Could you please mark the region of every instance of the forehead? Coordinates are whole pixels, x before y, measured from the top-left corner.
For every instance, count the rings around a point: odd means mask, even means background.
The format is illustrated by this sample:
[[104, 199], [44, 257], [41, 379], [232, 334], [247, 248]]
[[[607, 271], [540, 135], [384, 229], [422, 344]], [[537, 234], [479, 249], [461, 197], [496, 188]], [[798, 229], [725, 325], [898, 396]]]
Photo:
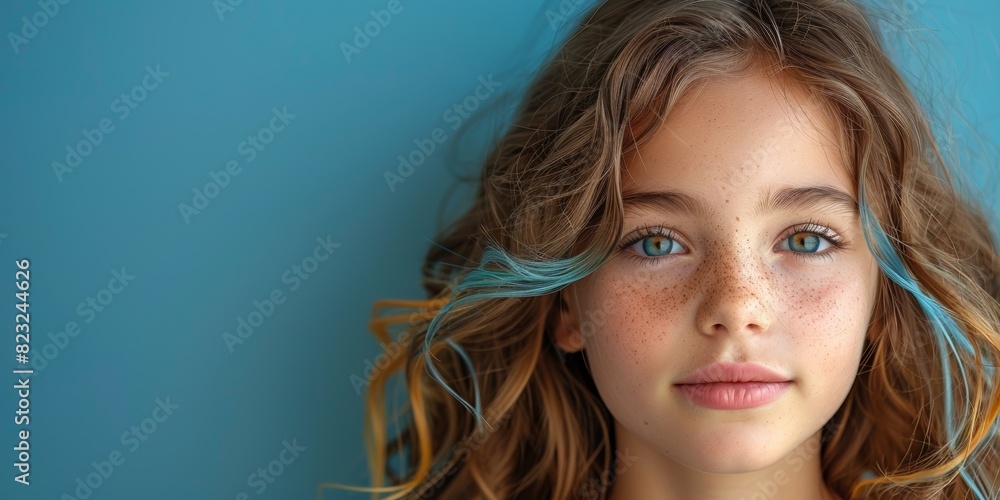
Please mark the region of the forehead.
[[754, 72], [738, 77], [713, 77], [693, 87], [682, 97], [650, 140], [625, 157], [622, 179], [623, 191], [663, 189], [678, 189], [710, 196], [725, 192], [732, 194], [767, 191], [777, 187], [800, 185], [828, 185], [855, 195], [855, 188], [841, 152], [837, 120], [819, 101], [802, 88], [787, 81]]

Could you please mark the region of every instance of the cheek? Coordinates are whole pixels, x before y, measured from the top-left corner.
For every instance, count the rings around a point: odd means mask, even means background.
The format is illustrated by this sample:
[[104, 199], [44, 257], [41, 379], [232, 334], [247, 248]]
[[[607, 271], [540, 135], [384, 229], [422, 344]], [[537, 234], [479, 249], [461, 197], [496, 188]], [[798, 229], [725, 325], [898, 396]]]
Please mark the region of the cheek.
[[774, 294], [772, 304], [777, 320], [796, 337], [805, 340], [817, 340], [844, 337], [854, 338], [856, 333], [867, 325], [871, 301], [862, 282], [835, 278], [818, 279], [814, 279], [793, 281], [786, 286], [778, 287]]
[[794, 318], [795, 331], [790, 337], [794, 359], [792, 366], [796, 373], [803, 396], [828, 413], [835, 411], [843, 402], [849, 393], [857, 375], [871, 311], [871, 300], [865, 283], [859, 280], [851, 281], [839, 278], [816, 284], [800, 295], [790, 294], [789, 299], [789, 317]]
[[850, 389], [857, 373], [871, 311], [872, 297], [866, 280], [846, 278], [851, 273], [843, 273], [837, 277], [826, 276], [800, 280], [776, 291], [776, 301], [784, 306], [777, 313], [777, 334], [781, 336], [780, 345], [787, 346], [790, 355], [788, 359], [800, 382], [806, 397], [819, 401], [829, 400], [833, 406], [838, 406]]
[[767, 298], [772, 313], [770, 338], [764, 340], [763, 344], [777, 351], [791, 367], [811, 382], [839, 384], [844, 377], [852, 379], [857, 370], [870, 317], [872, 302], [868, 276], [859, 272], [853, 262], [847, 261], [840, 265], [818, 268], [786, 268], [783, 273], [775, 273], [770, 276]]
[[588, 359], [597, 385], [618, 391], [631, 392], [655, 381], [657, 373], [666, 374], [670, 363], [690, 345], [693, 329], [690, 286], [687, 282], [668, 278], [659, 274], [608, 266], [592, 275], [586, 302], [582, 304], [581, 330], [585, 338]]

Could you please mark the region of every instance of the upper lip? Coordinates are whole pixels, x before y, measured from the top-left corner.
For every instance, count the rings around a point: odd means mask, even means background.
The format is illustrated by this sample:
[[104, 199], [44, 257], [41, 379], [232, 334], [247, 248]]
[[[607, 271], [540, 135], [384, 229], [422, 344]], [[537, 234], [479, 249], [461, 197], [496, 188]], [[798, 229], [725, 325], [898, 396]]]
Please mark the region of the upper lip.
[[754, 363], [713, 363], [696, 370], [676, 383], [675, 385], [718, 383], [763, 382], [783, 382], [790, 381], [789, 377], [783, 375], [763, 365]]

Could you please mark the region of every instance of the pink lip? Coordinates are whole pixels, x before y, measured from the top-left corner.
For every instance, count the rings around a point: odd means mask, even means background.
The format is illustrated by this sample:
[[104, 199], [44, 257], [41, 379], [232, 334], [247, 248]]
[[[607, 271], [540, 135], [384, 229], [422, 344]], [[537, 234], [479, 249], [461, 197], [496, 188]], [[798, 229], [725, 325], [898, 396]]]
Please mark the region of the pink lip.
[[761, 365], [748, 363], [716, 363], [697, 370], [674, 385], [680, 392], [696, 405], [712, 409], [727, 410], [749, 409], [767, 404], [776, 400], [783, 395], [792, 383], [789, 378]]

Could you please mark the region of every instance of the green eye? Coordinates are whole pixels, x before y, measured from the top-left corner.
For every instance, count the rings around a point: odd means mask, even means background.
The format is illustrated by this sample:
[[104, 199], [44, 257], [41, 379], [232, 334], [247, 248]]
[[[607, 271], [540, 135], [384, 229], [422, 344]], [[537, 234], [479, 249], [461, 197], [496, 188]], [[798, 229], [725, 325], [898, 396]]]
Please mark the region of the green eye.
[[643, 232], [627, 243], [621, 246], [624, 249], [631, 249], [643, 259], [647, 259], [665, 256], [666, 255], [683, 253], [685, 249], [679, 242], [672, 237], [672, 232], [662, 230], [657, 228], [653, 229], [645, 228]]
[[827, 249], [833, 245], [823, 237], [814, 233], [808, 232], [798, 232], [788, 237], [785, 241], [783, 246], [796, 253], [816, 253]]
[[640, 241], [642, 250], [648, 256], [652, 257], [671, 254], [674, 248], [681, 248], [679, 244], [674, 240], [665, 236], [656, 235], [652, 236], [646, 237]]

